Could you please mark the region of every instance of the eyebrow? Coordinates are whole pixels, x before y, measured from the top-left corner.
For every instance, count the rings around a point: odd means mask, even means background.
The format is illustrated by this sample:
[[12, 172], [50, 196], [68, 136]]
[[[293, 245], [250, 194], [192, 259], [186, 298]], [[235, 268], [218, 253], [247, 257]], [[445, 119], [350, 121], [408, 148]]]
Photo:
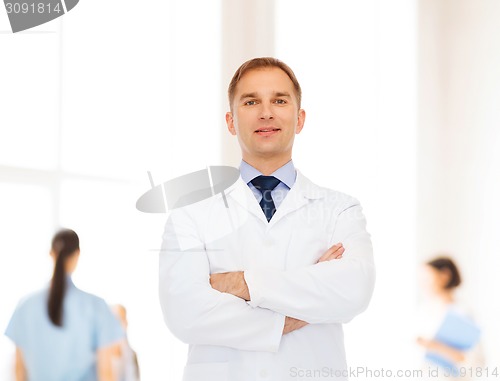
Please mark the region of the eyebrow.
[[248, 98], [256, 98], [257, 96], [258, 95], [254, 92], [252, 93], [245, 93], [240, 96], [240, 100], [242, 100]]
[[[258, 97], [257, 93], [253, 92], [249, 93], [245, 93], [240, 96], [240, 100], [242, 100], [248, 98], [258, 98]], [[291, 98], [291, 95], [287, 92], [275, 92], [273, 95], [273, 96], [278, 97], [287, 97]]]
[[277, 97], [290, 97], [291, 99], [291, 95], [287, 92], [276, 92], [275, 95]]

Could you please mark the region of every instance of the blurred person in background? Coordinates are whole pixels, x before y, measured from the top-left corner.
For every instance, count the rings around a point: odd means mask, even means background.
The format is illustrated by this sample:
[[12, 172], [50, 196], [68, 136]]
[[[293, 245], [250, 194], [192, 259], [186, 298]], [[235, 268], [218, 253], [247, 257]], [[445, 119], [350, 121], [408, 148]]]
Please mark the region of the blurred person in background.
[[80, 290], [73, 284], [71, 276], [77, 265], [80, 254], [79, 237], [73, 230], [62, 229], [53, 236], [50, 254], [54, 261], [54, 269], [50, 286], [28, 296], [21, 300], [12, 316], [5, 333], [16, 345], [15, 368], [16, 381], [116, 381], [112, 368], [112, 355], [119, 340], [124, 337], [123, 329], [104, 300], [96, 296]]
[[126, 308], [122, 305], [114, 305], [112, 309], [114, 313], [120, 321], [125, 332], [125, 336], [116, 348], [113, 361], [116, 372], [116, 377], [117, 381], [140, 381], [140, 376], [139, 367], [136, 353], [129, 344], [127, 333], [128, 324]]
[[426, 351], [424, 366], [426, 376], [433, 380], [448, 379], [473, 380], [480, 376], [481, 370], [477, 371], [484, 363], [481, 347], [479, 343], [480, 330], [473, 317], [472, 313], [456, 295], [457, 288], [461, 285], [462, 280], [458, 266], [452, 259], [446, 256], [439, 256], [427, 262], [424, 267], [422, 280], [425, 297], [420, 313], [419, 320], [421, 335], [417, 339], [417, 343]]

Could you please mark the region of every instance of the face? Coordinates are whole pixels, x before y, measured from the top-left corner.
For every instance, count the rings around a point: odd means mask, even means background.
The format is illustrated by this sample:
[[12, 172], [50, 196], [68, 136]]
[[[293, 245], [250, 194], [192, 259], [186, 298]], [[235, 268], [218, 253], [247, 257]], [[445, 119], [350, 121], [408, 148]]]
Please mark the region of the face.
[[237, 137], [242, 151], [243, 159], [248, 162], [257, 159], [268, 158], [290, 158], [295, 135], [302, 130], [305, 119], [305, 110], [299, 110], [292, 81], [285, 72], [278, 68], [254, 69], [246, 73], [237, 84], [231, 112], [226, 113], [226, 120], [229, 132]]
[[450, 276], [446, 271], [439, 271], [432, 266], [426, 265], [423, 270], [422, 277], [422, 282], [427, 292], [432, 293], [439, 293], [446, 289], [444, 287], [448, 284]]

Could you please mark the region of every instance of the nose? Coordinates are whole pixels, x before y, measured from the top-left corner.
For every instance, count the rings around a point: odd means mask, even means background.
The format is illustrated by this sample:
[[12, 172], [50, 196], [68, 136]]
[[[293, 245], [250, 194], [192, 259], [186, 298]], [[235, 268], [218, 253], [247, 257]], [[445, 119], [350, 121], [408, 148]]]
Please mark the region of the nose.
[[271, 105], [267, 104], [268, 103], [264, 103], [261, 105], [260, 114], [260, 119], [263, 120], [273, 119], [274, 118]]

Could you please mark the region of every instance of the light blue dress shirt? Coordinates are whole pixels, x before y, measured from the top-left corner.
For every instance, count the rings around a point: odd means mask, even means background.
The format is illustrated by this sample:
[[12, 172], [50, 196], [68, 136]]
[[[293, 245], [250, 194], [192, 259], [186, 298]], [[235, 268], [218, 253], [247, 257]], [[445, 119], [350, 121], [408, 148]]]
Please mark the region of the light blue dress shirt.
[[10, 321], [5, 333], [23, 353], [23, 357], [29, 381], [97, 381], [96, 362], [96, 349], [112, 344], [126, 336], [119, 322], [103, 299], [78, 289], [68, 276], [66, 291], [63, 306], [63, 327], [57, 327], [50, 321], [47, 308], [48, 288], [24, 298], [18, 305]]
[[[281, 181], [271, 193], [271, 195], [277, 210], [280, 205], [294, 184], [296, 179], [296, 171], [292, 160], [291, 160], [270, 175], [275, 177]], [[251, 182], [254, 178], [263, 174], [255, 168], [246, 162], [242, 160], [240, 167], [240, 173], [243, 180], [247, 184], [254, 194], [258, 202], [262, 199], [262, 194]]]

